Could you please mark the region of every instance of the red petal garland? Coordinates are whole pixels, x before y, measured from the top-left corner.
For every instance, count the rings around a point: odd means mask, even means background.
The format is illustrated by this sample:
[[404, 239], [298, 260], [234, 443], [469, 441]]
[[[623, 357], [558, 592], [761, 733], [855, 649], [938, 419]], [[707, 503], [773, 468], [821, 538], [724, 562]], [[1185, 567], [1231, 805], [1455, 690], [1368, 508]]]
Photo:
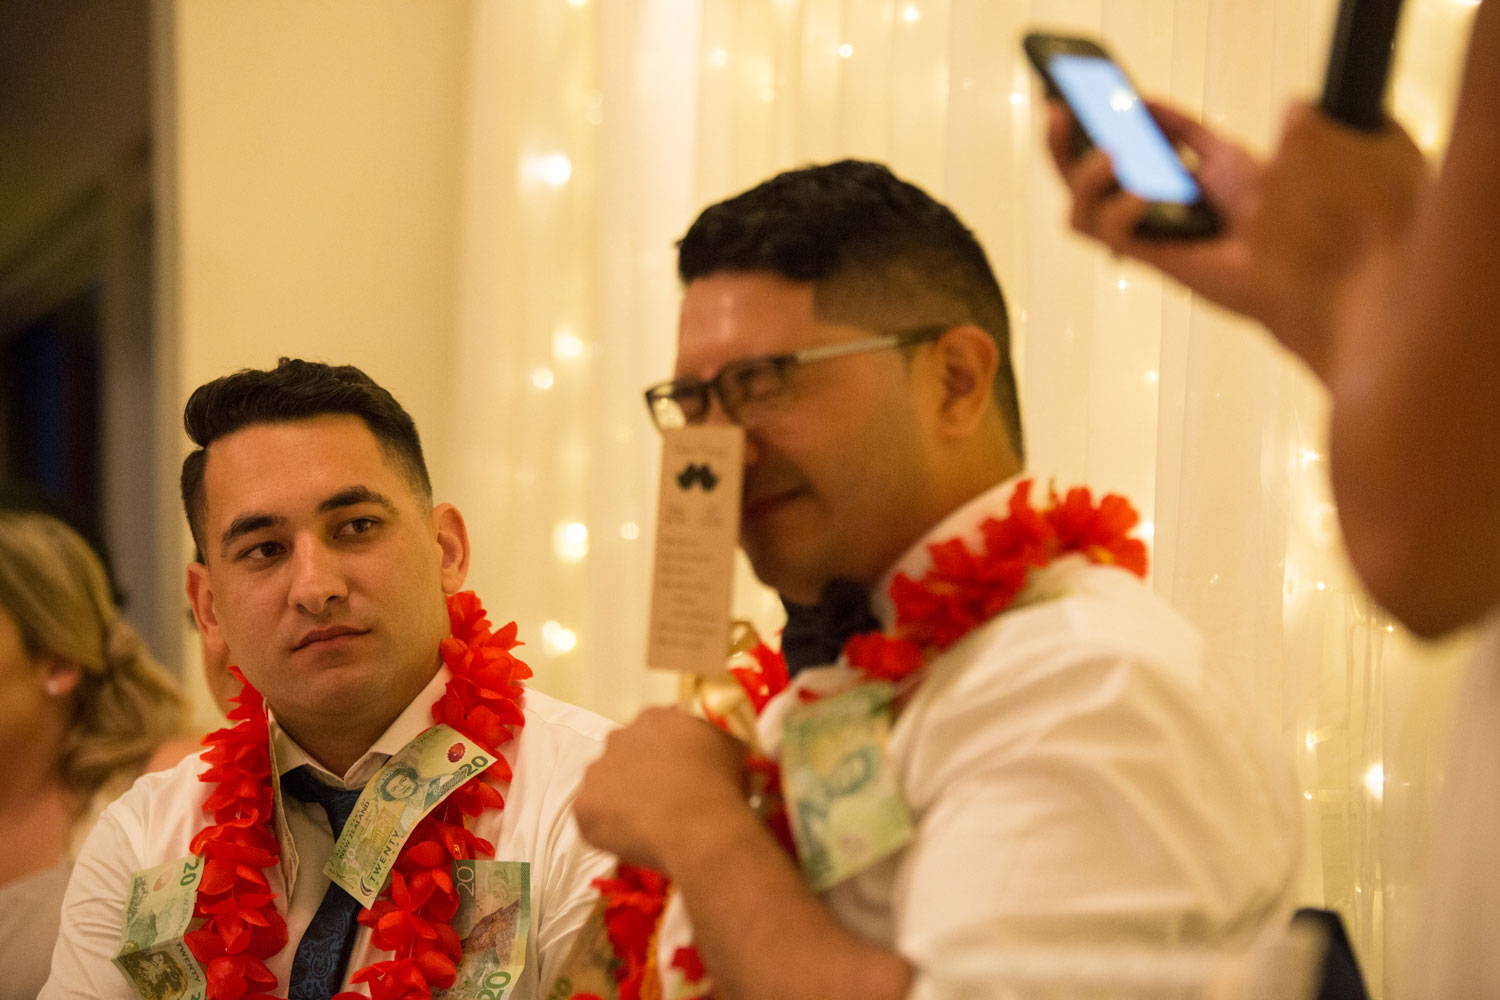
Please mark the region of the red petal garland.
[[985, 551], [975, 554], [961, 538], [930, 544], [931, 565], [919, 581], [898, 572], [888, 592], [897, 611], [893, 634], [870, 633], [852, 638], [844, 649], [846, 661], [872, 679], [899, 681], [919, 669], [932, 654], [943, 651], [1011, 605], [1025, 587], [1031, 571], [1071, 554], [1081, 554], [1092, 562], [1117, 565], [1143, 578], [1148, 568], [1145, 543], [1128, 535], [1139, 517], [1126, 498], [1110, 493], [1095, 507], [1089, 489], [1073, 488], [1062, 498], [1052, 489], [1048, 507], [1038, 511], [1029, 504], [1032, 479], [1017, 484], [1004, 518], [987, 518], [979, 527]]
[[621, 863], [614, 877], [595, 879], [593, 884], [598, 887], [605, 902], [604, 916], [606, 932], [612, 948], [621, 961], [614, 973], [618, 986], [618, 1000], [641, 1000], [642, 985], [655, 973], [653, 946], [656, 930], [665, 905], [669, 885], [664, 876], [652, 870]]
[[[850, 637], [843, 650], [845, 660], [870, 680], [899, 682], [919, 670], [932, 654], [943, 651], [1011, 605], [1027, 584], [1031, 572], [1069, 554], [1081, 554], [1094, 563], [1117, 565], [1143, 578], [1147, 571], [1147, 546], [1129, 534], [1139, 517], [1126, 498], [1109, 493], [1095, 506], [1088, 488], [1070, 489], [1064, 498], [1049, 489], [1049, 505], [1040, 511], [1030, 504], [1032, 479], [1018, 483], [1009, 501], [1006, 518], [987, 518], [979, 527], [985, 551], [975, 554], [962, 538], [929, 544], [931, 566], [918, 581], [898, 572], [888, 590], [897, 615], [891, 634], [872, 632]], [[619, 961], [620, 1000], [639, 1000], [642, 979], [652, 963], [656, 932], [670, 887], [664, 875], [621, 864], [616, 878], [595, 880], [605, 901], [610, 942]], [[780, 653], [761, 643], [750, 651], [753, 665], [730, 668], [758, 717], [768, 702], [789, 686], [788, 668]], [[796, 854], [781, 797], [779, 767], [767, 758], [751, 757], [749, 768], [763, 775], [762, 798], [774, 796], [777, 804], [765, 821], [791, 856]], [[681, 948], [672, 960], [691, 984], [705, 975], [695, 948]], [[574, 994], [569, 1000], [600, 1000], [590, 994]], [[803, 690], [804, 701], [817, 698]]]
[[730, 672], [741, 685], [757, 717], [769, 701], [789, 685], [789, 676], [787, 664], [779, 652], [771, 649], [761, 641], [748, 652], [754, 662], [754, 667], [744, 666], [731, 667]]
[[[448, 924], [459, 906], [451, 875], [453, 861], [493, 857], [494, 847], [465, 828], [464, 818], [503, 808], [504, 800], [495, 785], [511, 781], [511, 767], [497, 751], [525, 724], [519, 701], [532, 670], [509, 651], [518, 645], [515, 622], [494, 633], [476, 594], [467, 591], [447, 598], [452, 637], [442, 641], [439, 653], [453, 676], [431, 711], [434, 720], [452, 727], [488, 750], [496, 762], [445, 799], [412, 832], [379, 899], [357, 919], [371, 929], [375, 946], [395, 956], [355, 972], [350, 982], [369, 983], [373, 1000], [431, 1000], [433, 990], [452, 986], [462, 954], [459, 938]], [[238, 723], [204, 738], [206, 768], [199, 779], [214, 786], [203, 807], [214, 821], [191, 839], [190, 851], [206, 860], [194, 913], [205, 921], [183, 939], [206, 972], [209, 1000], [271, 1000], [278, 983], [264, 963], [286, 946], [287, 930], [263, 870], [277, 864], [281, 851], [274, 832], [274, 800], [271, 783], [268, 721], [262, 697], [234, 666], [230, 668], [243, 687], [228, 718]], [[347, 991], [337, 998], [360, 998]]]

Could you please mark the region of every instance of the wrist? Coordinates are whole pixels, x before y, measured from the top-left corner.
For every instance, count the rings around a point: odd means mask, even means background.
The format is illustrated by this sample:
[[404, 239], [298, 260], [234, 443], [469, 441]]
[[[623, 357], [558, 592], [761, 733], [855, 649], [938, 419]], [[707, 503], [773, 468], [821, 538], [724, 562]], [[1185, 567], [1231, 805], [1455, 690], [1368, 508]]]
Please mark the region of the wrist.
[[714, 796], [698, 803], [691, 817], [663, 833], [656, 852], [665, 874], [677, 881], [689, 878], [700, 871], [711, 875], [728, 869], [738, 853], [744, 850], [758, 838], [770, 839], [746, 801], [740, 797]]
[[1280, 344], [1295, 355], [1326, 385], [1329, 379], [1329, 356], [1333, 337], [1332, 308], [1329, 294], [1326, 289], [1312, 288], [1302, 295], [1286, 293], [1283, 287], [1283, 294], [1272, 296], [1262, 309], [1256, 311], [1253, 316], [1266, 326]]

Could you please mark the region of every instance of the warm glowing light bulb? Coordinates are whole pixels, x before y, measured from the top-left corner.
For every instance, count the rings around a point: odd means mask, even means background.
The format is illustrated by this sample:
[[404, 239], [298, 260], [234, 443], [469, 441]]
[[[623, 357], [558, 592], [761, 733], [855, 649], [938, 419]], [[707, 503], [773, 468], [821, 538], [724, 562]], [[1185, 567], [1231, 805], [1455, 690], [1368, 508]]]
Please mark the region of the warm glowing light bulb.
[[584, 345], [582, 340], [568, 328], [562, 327], [555, 332], [552, 341], [553, 355], [559, 360], [565, 360], [579, 357], [584, 352]]
[[554, 376], [550, 369], [544, 368], [537, 368], [532, 373], [531, 380], [533, 384], [537, 389], [544, 390], [551, 388], [554, 382]]
[[558, 656], [572, 651], [577, 646], [578, 638], [575, 632], [552, 620], [548, 620], [541, 627], [544, 649], [549, 656]]
[[1026, 99], [1024, 94], [1018, 91], [1019, 92], [1013, 92], [1010, 96], [1010, 103], [1014, 106], [1018, 107], [1023, 105]]
[[903, 11], [903, 19], [909, 23], [917, 21], [920, 17], [920, 13], [918, 9], [915, 5], [907, 5]]
[[558, 525], [554, 530], [553, 542], [555, 555], [562, 561], [575, 563], [583, 560], [589, 552], [588, 531], [587, 526], [579, 522], [568, 522]]
[[523, 173], [533, 180], [549, 186], [558, 187], [567, 183], [572, 175], [572, 162], [566, 155], [558, 153], [527, 157], [523, 163]]
[[727, 64], [729, 57], [726, 50], [722, 48], [714, 48], [709, 54], [709, 62], [716, 67], [722, 67]]
[[620, 535], [622, 539], [629, 541], [639, 538], [640, 530], [638, 524], [633, 521], [627, 521], [620, 526]]
[[842, 43], [838, 49], [838, 53], [841, 57], [846, 59], [852, 57], [854, 51], [852, 45], [848, 43]]
[[1379, 763], [1370, 767], [1365, 774], [1364, 779], [1365, 787], [1374, 798], [1383, 798], [1383, 788], [1385, 781], [1383, 766]]

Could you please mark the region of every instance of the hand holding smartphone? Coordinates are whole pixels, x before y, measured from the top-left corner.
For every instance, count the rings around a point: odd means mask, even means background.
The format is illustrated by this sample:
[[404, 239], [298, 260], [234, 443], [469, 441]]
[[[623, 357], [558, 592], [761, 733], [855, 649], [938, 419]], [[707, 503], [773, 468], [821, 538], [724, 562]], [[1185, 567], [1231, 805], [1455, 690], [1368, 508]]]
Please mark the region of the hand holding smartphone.
[[1211, 237], [1219, 231], [1219, 219], [1197, 183], [1151, 115], [1123, 71], [1096, 42], [1086, 39], [1034, 32], [1024, 36], [1023, 49], [1047, 85], [1049, 97], [1062, 99], [1070, 108], [1088, 142], [1110, 155], [1120, 187], [1148, 202], [1147, 211], [1136, 231], [1145, 238], [1191, 239]]

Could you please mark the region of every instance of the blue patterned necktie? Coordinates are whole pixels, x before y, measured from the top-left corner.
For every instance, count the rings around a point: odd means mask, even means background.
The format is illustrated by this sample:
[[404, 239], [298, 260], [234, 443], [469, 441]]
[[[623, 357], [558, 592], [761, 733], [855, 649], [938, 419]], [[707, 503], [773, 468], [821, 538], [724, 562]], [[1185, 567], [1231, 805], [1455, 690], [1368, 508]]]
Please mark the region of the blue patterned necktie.
[[[288, 1000], [329, 1000], [340, 987], [358, 927], [357, 917], [362, 905], [338, 884], [332, 882], [296, 949], [290, 978]], [[340, 835], [361, 793], [360, 789], [346, 790], [323, 784], [305, 764], [285, 774], [281, 780], [283, 792], [305, 803], [318, 803], [326, 811], [335, 839]]]

